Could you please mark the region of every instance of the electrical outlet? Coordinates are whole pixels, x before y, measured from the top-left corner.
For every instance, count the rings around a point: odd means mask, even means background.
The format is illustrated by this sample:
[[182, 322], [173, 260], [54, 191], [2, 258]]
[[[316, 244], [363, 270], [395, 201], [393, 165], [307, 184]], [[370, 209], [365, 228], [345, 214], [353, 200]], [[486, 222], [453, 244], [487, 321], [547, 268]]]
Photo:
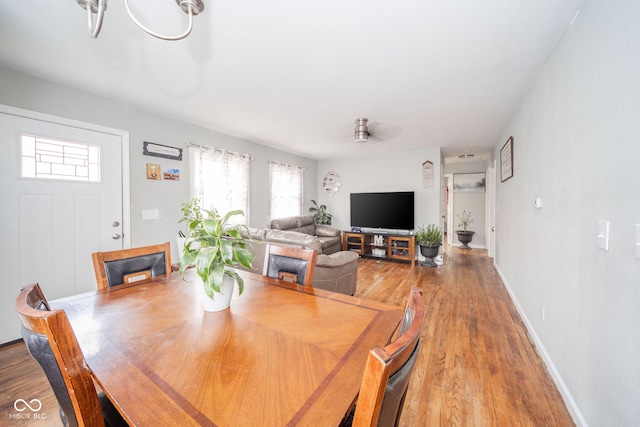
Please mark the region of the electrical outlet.
[[540, 308], [540, 317], [543, 322], [545, 322], [546, 313], [546, 309], [545, 305], [541, 305]]

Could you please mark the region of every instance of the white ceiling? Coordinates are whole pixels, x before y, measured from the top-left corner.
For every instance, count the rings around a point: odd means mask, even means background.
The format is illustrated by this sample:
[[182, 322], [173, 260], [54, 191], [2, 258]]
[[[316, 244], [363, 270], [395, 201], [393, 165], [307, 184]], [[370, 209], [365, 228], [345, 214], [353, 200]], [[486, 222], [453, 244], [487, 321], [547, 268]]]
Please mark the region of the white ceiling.
[[[121, 0], [109, 0], [102, 31], [96, 40], [88, 35], [86, 13], [74, 0], [13, 0], [0, 3], [0, 64], [21, 72], [130, 104], [136, 107], [316, 159], [351, 157], [364, 150], [372, 153], [440, 146], [447, 157], [469, 152], [485, 156], [498, 141], [511, 116], [535, 80], [541, 66], [578, 9], [582, 0], [401, 0], [328, 0], [321, 2], [286, 0], [204, 0], [206, 10], [194, 18], [194, 30], [188, 38], [176, 42], [160, 41], [138, 29], [127, 16]], [[187, 17], [173, 0], [129, 0], [137, 18], [157, 32], [178, 34], [187, 26]], [[380, 143], [357, 144], [353, 141], [354, 119], [366, 116], [388, 140]]]

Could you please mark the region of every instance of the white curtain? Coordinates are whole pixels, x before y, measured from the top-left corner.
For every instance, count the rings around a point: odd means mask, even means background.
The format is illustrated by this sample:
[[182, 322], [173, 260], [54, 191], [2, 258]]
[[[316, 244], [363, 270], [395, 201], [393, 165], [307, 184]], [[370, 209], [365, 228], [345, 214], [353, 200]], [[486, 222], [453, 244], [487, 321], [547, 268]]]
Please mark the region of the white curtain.
[[232, 210], [242, 210], [245, 215], [232, 217], [230, 223], [249, 224], [249, 189], [250, 163], [251, 159], [248, 155], [235, 153], [211, 147], [195, 146], [190, 146], [190, 153], [192, 169], [192, 196], [200, 199], [203, 208], [211, 210], [215, 209], [222, 215]]
[[303, 184], [304, 168], [298, 166], [280, 163], [271, 161], [270, 164], [270, 219], [281, 218], [291, 216], [301, 215], [303, 206]]

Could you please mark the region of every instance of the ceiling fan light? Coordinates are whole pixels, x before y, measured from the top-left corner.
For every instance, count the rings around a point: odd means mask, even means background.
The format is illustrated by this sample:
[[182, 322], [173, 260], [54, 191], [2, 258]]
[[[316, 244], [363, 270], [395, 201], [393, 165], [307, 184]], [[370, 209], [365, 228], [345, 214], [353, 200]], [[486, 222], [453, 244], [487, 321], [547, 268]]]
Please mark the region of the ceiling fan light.
[[355, 142], [358, 143], [364, 143], [368, 142], [368, 132], [364, 131], [365, 132], [356, 132], [355, 135]]

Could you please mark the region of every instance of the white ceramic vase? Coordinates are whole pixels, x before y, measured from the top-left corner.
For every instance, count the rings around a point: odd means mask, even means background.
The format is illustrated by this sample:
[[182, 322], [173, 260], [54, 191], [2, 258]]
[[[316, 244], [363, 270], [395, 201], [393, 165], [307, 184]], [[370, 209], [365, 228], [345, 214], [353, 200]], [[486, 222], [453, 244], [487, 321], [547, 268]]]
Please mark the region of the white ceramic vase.
[[204, 288], [204, 286], [200, 281], [199, 286], [201, 298], [201, 302], [205, 311], [214, 312], [225, 310], [230, 306], [231, 299], [233, 294], [235, 281], [234, 278], [225, 275], [220, 288], [221, 292], [214, 292], [214, 297], [213, 299], [208, 296]]
[[[181, 261], [183, 257], [183, 253], [184, 247], [187, 243], [187, 239], [183, 237], [176, 236], [177, 249], [178, 251], [179, 256], [179, 260]], [[200, 245], [199, 243], [192, 243], [191, 248], [192, 249], [197, 249], [201, 246]], [[192, 241], [192, 239], [189, 240]]]
[[187, 240], [183, 237], [176, 236], [177, 250], [178, 250], [179, 260], [182, 260], [183, 254], [183, 249], [185, 245], [186, 241]]

